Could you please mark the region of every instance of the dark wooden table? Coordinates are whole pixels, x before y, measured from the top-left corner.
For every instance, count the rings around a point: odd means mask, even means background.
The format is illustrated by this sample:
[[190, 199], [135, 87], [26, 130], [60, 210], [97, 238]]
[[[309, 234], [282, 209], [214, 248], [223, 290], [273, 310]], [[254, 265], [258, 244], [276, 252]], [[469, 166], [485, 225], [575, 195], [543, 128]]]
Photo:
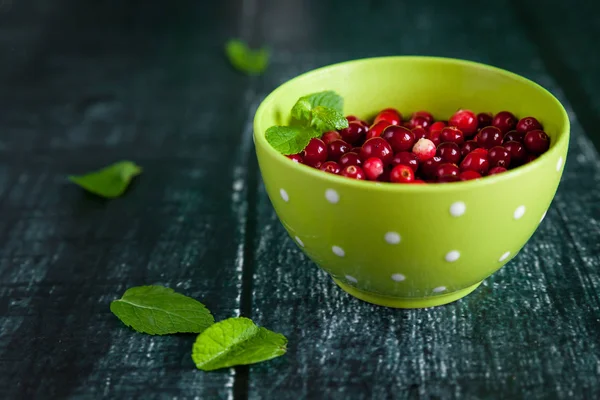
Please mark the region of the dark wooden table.
[[[600, 388], [600, 157], [593, 143], [600, 144], [600, 54], [596, 49], [600, 32], [600, 7], [582, 2], [497, 0], [486, 5], [465, 0], [424, 2], [267, 0], [230, 1], [52, 0], [2, 0], [0, 12], [0, 399], [387, 399], [512, 399], [599, 398]], [[457, 57], [488, 63], [519, 73], [545, 86], [563, 101], [572, 120], [572, 146], [561, 186], [544, 222], [522, 252], [471, 295], [455, 303], [434, 309], [396, 310], [369, 305], [346, 295], [297, 250], [278, 222], [261, 183], [251, 138], [252, 120], [257, 104], [275, 87], [302, 72], [331, 63], [368, 56], [418, 54]], [[289, 353], [270, 362], [209, 373], [196, 370], [189, 355], [195, 335], [156, 337], [138, 334], [123, 326], [109, 311], [109, 303], [129, 287], [144, 284], [164, 284], [203, 301], [219, 320], [241, 314], [289, 337]], [[122, 159], [131, 159], [144, 166], [144, 172], [123, 198], [105, 202], [66, 182], [66, 174], [85, 172]], [[268, 42], [274, 49], [272, 65], [264, 76], [249, 79], [231, 69], [221, 49], [229, 37], [240, 37], [256, 45]]]

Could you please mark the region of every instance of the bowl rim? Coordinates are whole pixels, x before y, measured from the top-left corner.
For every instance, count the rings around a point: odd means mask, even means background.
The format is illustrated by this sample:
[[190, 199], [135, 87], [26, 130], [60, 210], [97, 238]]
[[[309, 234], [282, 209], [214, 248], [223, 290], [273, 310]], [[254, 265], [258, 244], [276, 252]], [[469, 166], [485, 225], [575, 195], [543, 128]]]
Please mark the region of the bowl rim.
[[[287, 162], [288, 167], [313, 177], [322, 181], [353, 188], [390, 192], [424, 192], [431, 191], [442, 192], [489, 186], [505, 180], [509, 180], [533, 170], [545, 160], [556, 156], [564, 146], [568, 151], [568, 142], [570, 138], [570, 123], [568, 114], [561, 102], [548, 90], [539, 84], [529, 79], [505, 69], [482, 63], [463, 59], [433, 56], [421, 56], [405, 55], [403, 56], [386, 56], [362, 58], [331, 64], [307, 71], [283, 83], [268, 94], [259, 105], [256, 111], [253, 122], [253, 134], [255, 146], [261, 146], [271, 156]], [[466, 66], [499, 74], [518, 81], [539, 90], [549, 97], [560, 108], [563, 123], [559, 131], [558, 139], [549, 150], [531, 162], [500, 174], [485, 177], [481, 179], [452, 182], [441, 184], [428, 183], [424, 184], [402, 184], [350, 179], [345, 177], [324, 172], [306, 165], [293, 162], [284, 155], [275, 150], [266, 140], [264, 133], [259, 134], [258, 127], [260, 117], [271, 104], [276, 96], [295, 81], [303, 79], [308, 76], [325, 73], [329, 70], [345, 66], [378, 62], [395, 61], [407, 61], [442, 63]], [[562, 163], [565, 165], [566, 153]]]

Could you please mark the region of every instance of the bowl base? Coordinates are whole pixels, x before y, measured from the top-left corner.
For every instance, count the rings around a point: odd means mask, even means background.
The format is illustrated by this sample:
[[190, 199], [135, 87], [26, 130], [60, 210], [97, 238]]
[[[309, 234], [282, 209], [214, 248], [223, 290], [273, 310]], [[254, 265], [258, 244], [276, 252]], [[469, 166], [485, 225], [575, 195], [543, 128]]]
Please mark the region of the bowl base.
[[352, 296], [369, 303], [392, 308], [401, 308], [405, 309], [424, 308], [444, 305], [460, 299], [466, 296], [475, 290], [482, 282], [479, 282], [469, 287], [453, 292], [429, 297], [419, 298], [398, 298], [373, 294], [362, 291], [333, 278], [332, 278], [339, 287]]

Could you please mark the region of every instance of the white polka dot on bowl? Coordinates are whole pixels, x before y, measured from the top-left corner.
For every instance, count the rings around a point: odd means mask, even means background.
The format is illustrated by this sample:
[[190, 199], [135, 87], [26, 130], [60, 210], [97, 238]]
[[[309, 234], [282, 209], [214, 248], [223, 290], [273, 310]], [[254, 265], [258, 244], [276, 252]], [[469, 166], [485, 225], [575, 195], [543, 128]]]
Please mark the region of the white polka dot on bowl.
[[445, 255], [445, 260], [448, 262], [453, 262], [459, 259], [460, 257], [460, 252], [456, 250], [452, 250]]
[[440, 293], [445, 291], [446, 289], [446, 287], [444, 286], [440, 286], [433, 289], [434, 294], [435, 293]]
[[282, 188], [281, 190], [280, 188], [280, 195], [282, 199], [286, 202], [289, 202], [289, 196], [287, 192]]
[[508, 252], [503, 253], [501, 257], [499, 258], [499, 262], [502, 262], [507, 259], [510, 255], [511, 254], [510, 251], [506, 251]]
[[406, 278], [403, 274], [397, 273], [391, 275], [391, 279], [396, 282], [401, 282], [405, 280]]
[[352, 283], [356, 283], [359, 281], [356, 278], [350, 275], [345, 275], [346, 280]]
[[514, 219], [519, 219], [523, 217], [525, 213], [526, 209], [526, 208], [523, 204], [515, 209], [513, 216], [514, 216]]
[[341, 247], [337, 246], [333, 245], [335, 246], [332, 246], [332, 252], [336, 255], [340, 257], [344, 257], [345, 256], [345, 252]]
[[461, 216], [465, 213], [466, 209], [466, 206], [464, 202], [460, 201], [453, 203], [450, 207], [450, 214], [455, 217], [457, 217]]
[[302, 240], [297, 236], [295, 236], [295, 240], [298, 244], [299, 245], [302, 247], [304, 247], [304, 244]]
[[389, 231], [391, 232], [387, 232], [384, 237], [385, 241], [389, 244], [396, 244], [400, 243], [401, 239], [401, 237], [397, 232]]
[[327, 189], [325, 192], [325, 197], [329, 203], [335, 204], [339, 202], [340, 198], [339, 194], [333, 189]]

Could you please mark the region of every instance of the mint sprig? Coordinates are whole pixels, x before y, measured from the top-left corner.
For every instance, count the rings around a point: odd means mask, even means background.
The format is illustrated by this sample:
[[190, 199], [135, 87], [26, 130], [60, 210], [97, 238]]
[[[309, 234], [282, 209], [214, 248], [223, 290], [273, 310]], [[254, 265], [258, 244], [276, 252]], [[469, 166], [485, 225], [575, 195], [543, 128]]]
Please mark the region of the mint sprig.
[[115, 300], [110, 304], [111, 311], [126, 325], [139, 332], [154, 335], [161, 335], [179, 333], [200, 333], [214, 323], [214, 318], [204, 305], [196, 300], [176, 292], [172, 289], [160, 286], [141, 286], [131, 288], [126, 291], [121, 299]]
[[291, 110], [291, 126], [275, 126], [268, 128], [265, 133], [265, 137], [268, 143], [276, 150], [285, 155], [295, 154], [301, 152], [307, 146], [311, 139], [320, 137], [322, 133], [333, 130], [340, 130], [348, 127], [348, 122], [343, 113], [343, 98], [333, 91], [323, 91], [300, 97]]
[[72, 175], [67, 178], [84, 189], [99, 196], [107, 198], [115, 198], [121, 196], [125, 191], [129, 185], [132, 179], [142, 173], [142, 168], [131, 161], [120, 161], [99, 170], [78, 176]]
[[243, 41], [236, 39], [232, 39], [227, 42], [225, 46], [225, 52], [231, 64], [238, 70], [249, 75], [258, 75], [264, 72], [269, 63], [270, 57], [270, 52], [267, 47], [263, 47], [257, 50], [252, 50]]
[[246, 365], [268, 360], [285, 354], [287, 350], [287, 339], [282, 335], [261, 327], [257, 327], [250, 319], [239, 317], [229, 319], [216, 323], [200, 334], [193, 345], [192, 358], [198, 369], [207, 371], [239, 365]]

